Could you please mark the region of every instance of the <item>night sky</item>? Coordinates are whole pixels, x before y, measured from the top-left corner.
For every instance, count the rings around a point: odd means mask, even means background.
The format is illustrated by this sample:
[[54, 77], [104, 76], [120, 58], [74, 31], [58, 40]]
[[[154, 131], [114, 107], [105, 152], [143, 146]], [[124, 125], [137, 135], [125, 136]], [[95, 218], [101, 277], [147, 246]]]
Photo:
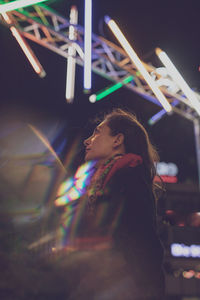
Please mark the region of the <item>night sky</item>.
[[[32, 42], [28, 41], [46, 71], [47, 75], [44, 79], [39, 78], [32, 69], [18, 45], [6, 27], [0, 24], [0, 38], [1, 42], [0, 57], [1, 94], [0, 99], [1, 109], [0, 113], [1, 137], [1, 161], [6, 154], [12, 155], [38, 152], [37, 147], [25, 147], [22, 152], [23, 131], [26, 124], [31, 124], [41, 131], [55, 148], [64, 139], [71, 141], [69, 137], [88, 126], [88, 120], [97, 114], [117, 106], [125, 107], [135, 112], [139, 119], [144, 124], [159, 152], [161, 161], [176, 163], [179, 169], [178, 178], [180, 182], [197, 183], [198, 178], [193, 126], [192, 122], [175, 114], [167, 116], [151, 127], [148, 124], [148, 119], [159, 111], [159, 107], [128, 90], [124, 88], [117, 91], [96, 104], [89, 103], [88, 96], [83, 93], [83, 69], [77, 65], [75, 99], [72, 105], [66, 104], [65, 95], [66, 62], [64, 58]], [[108, 15], [116, 21], [142, 60], [155, 66], [161, 66], [153, 50], [158, 47], [166, 51], [186, 80], [195, 91], [200, 91], [199, 55], [200, 51], [199, 35], [200, 21], [199, 17], [200, 5], [199, 0], [168, 1], [100, 0], [93, 0], [93, 32], [115, 43], [118, 43], [103, 21], [104, 15]], [[79, 11], [79, 24], [84, 25], [84, 1], [76, 1], [61, 0], [57, 1], [51, 1], [48, 4], [64, 16], [68, 17], [71, 5], [76, 4]], [[110, 82], [94, 74], [92, 92], [96, 92], [108, 86]]]

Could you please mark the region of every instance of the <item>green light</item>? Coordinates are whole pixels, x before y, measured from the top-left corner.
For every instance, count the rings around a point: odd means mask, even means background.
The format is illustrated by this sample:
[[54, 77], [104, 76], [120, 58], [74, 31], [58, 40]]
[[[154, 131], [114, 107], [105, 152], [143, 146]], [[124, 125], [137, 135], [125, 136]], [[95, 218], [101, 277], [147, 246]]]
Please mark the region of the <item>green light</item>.
[[13, 1], [8, 3], [2, 4], [2, 0], [0, 3], [1, 3], [0, 10], [0, 12], [1, 14], [6, 12], [18, 9], [23, 7], [30, 6], [41, 2], [48, 1], [46, 0], [15, 0], [17, 1]]
[[34, 4], [34, 8], [38, 14], [43, 23], [44, 24], [48, 26], [50, 25], [42, 11], [39, 6], [35, 5]]
[[113, 92], [120, 88], [125, 84], [126, 84], [133, 80], [133, 76], [130, 76], [126, 78], [121, 82], [117, 83], [116, 84], [109, 87], [105, 90], [100, 92], [96, 95], [96, 101], [100, 100]]

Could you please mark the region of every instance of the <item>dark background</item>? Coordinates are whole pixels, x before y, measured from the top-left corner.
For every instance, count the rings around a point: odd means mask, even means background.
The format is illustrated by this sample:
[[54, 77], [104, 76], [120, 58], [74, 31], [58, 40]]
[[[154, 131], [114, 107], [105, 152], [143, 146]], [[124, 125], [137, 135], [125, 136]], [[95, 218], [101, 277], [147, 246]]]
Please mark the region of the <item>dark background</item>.
[[[7, 27], [0, 25], [0, 68], [1, 86], [0, 101], [1, 109], [0, 113], [1, 133], [1, 154], [17, 155], [38, 154], [36, 147], [26, 147], [22, 145], [23, 136], [22, 131], [28, 123], [33, 125], [45, 135], [57, 152], [57, 148], [64, 140], [69, 143], [73, 134], [82, 133], [82, 129], [96, 114], [116, 106], [128, 108], [136, 113], [140, 121], [142, 121], [149, 133], [153, 142], [157, 147], [162, 161], [176, 163], [179, 169], [178, 178], [179, 182], [190, 183], [198, 183], [198, 178], [193, 123], [175, 114], [165, 117], [150, 128], [148, 124], [148, 119], [159, 111], [159, 107], [128, 90], [124, 88], [117, 91], [95, 104], [88, 103], [88, 95], [83, 94], [83, 71], [82, 67], [77, 66], [76, 73], [75, 99], [72, 105], [66, 104], [65, 95], [66, 62], [64, 58], [38, 45], [28, 41], [48, 75], [42, 80], [35, 74], [15, 40]], [[117, 22], [141, 59], [156, 66], [161, 66], [156, 57], [154, 49], [159, 47], [166, 51], [181, 73], [192, 88], [200, 90], [199, 55], [200, 51], [199, 34], [199, 28], [200, 22], [199, 18], [200, 4], [198, 0], [169, 1], [100, 0], [93, 0], [93, 32], [117, 43], [114, 37], [103, 21], [104, 15], [109, 15]], [[59, 0], [45, 3], [68, 18], [71, 5], [76, 4], [79, 12], [79, 24], [84, 25], [84, 1]], [[93, 73], [92, 82], [92, 92], [96, 92], [108, 86], [110, 82]], [[65, 144], [60, 153], [56, 153], [62, 158], [67, 149]], [[84, 131], [84, 137], [89, 131]]]

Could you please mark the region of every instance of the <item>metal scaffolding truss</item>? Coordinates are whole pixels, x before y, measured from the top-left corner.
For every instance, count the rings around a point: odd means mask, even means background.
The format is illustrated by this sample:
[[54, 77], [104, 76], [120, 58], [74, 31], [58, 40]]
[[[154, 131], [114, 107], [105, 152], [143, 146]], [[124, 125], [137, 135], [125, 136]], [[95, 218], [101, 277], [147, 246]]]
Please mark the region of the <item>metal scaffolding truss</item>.
[[[77, 41], [75, 42], [70, 40], [68, 36], [70, 23], [68, 19], [63, 17], [46, 5], [41, 4], [30, 7], [12, 11], [9, 15], [14, 25], [24, 37], [29, 39], [49, 49], [66, 58], [68, 57], [68, 47], [73, 44], [77, 51], [76, 62], [82, 66], [84, 59], [84, 54], [83, 50], [84, 46], [84, 28], [80, 26], [76, 26], [77, 36]], [[143, 97], [151, 101], [160, 106], [160, 104], [140, 74], [135, 66], [122, 48], [107, 40], [102, 37], [92, 34], [92, 70], [96, 73], [113, 82], [120, 82], [128, 76], [132, 75], [134, 80], [124, 86], [139, 94]], [[173, 106], [173, 111], [193, 121], [198, 118], [197, 114], [190, 103], [179, 89], [172, 93], [169, 86], [165, 85], [160, 87], [165, 96]], [[144, 63], [145, 67], [156, 81], [161, 82], [160, 79], [164, 79], [163, 82], [167, 80], [158, 73], [156, 68], [149, 64]], [[175, 84], [171, 78], [168, 78], [168, 82]], [[200, 95], [196, 93], [197, 98], [200, 102]]]
[[[37, 43], [66, 58], [68, 57], [68, 49], [72, 44], [76, 49], [76, 62], [83, 67], [84, 57], [84, 27], [76, 25], [77, 42], [69, 40], [69, 28], [70, 24], [68, 19], [62, 16], [44, 4], [40, 4], [13, 11], [8, 14], [13, 23], [9, 25], [1, 18], [2, 24], [9, 26], [15, 26], [21, 34], [23, 36]], [[92, 71], [113, 82], [122, 82], [128, 76], [133, 75], [133, 80], [123, 86], [140, 95], [146, 99], [155, 103], [156, 105], [161, 106], [144, 79], [130, 59], [122, 48], [109, 41], [102, 37], [92, 34]], [[197, 156], [199, 175], [199, 185], [200, 183], [200, 138], [199, 134], [200, 130], [200, 120], [198, 115], [191, 104], [170, 76], [164, 77], [158, 71], [158, 69], [149, 64], [143, 63], [148, 71], [159, 85], [161, 90], [172, 106], [172, 111], [190, 120], [194, 123], [194, 128], [197, 151]], [[200, 103], [200, 94], [195, 93], [197, 98]], [[171, 84], [176, 87], [172, 91]]]

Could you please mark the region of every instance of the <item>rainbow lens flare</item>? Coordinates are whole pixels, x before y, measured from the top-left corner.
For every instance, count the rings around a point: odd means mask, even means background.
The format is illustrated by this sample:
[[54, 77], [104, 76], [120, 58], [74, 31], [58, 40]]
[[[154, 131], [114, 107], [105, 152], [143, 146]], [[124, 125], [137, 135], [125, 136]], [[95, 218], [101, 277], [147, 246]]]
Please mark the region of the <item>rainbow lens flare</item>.
[[61, 184], [58, 190], [57, 195], [58, 198], [54, 202], [56, 206], [63, 206], [67, 204], [72, 201], [74, 201], [80, 198], [85, 192], [86, 187], [90, 179], [93, 174], [92, 170], [96, 162], [92, 161], [90, 161], [80, 166], [77, 170], [73, 178], [71, 177]]

